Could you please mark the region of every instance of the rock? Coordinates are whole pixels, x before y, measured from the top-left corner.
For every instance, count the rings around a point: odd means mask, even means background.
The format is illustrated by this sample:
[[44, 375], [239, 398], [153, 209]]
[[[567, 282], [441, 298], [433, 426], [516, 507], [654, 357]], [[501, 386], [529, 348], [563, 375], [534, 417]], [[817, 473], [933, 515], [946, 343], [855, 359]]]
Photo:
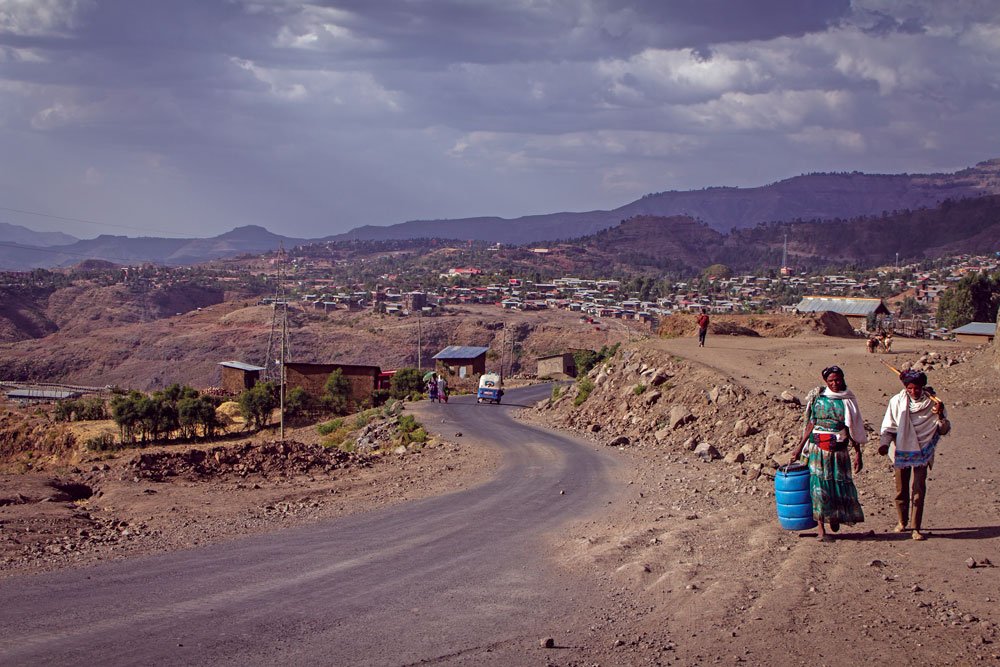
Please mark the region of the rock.
[[664, 371], [663, 370], [659, 370], [651, 377], [650, 382], [650, 386], [657, 387], [667, 381], [671, 376]]
[[657, 401], [661, 397], [662, 393], [659, 391], [653, 391], [648, 394], [643, 398], [643, 402], [647, 405], [651, 405]]
[[396, 454], [405, 454], [406, 452], [406, 447], [402, 445], [395, 447], [393, 451]]
[[966, 566], [971, 569], [975, 568], [977, 567], [977, 563], [975, 559], [970, 557], [965, 562]]
[[753, 427], [744, 419], [738, 419], [734, 425], [733, 434], [737, 437], [746, 437], [754, 433]]
[[601, 425], [596, 423], [593, 423], [588, 426], [587, 430], [592, 433], [597, 433], [601, 430], [602, 426]]
[[717, 403], [719, 398], [720, 392], [719, 387], [714, 387], [707, 392], [708, 400], [713, 403]]
[[734, 463], [738, 464], [742, 464], [745, 460], [745, 456], [743, 452], [735, 451], [736, 452], [731, 451], [725, 455], [724, 462], [732, 464]]
[[548, 649], [550, 648], [554, 648], [555, 644], [555, 641], [553, 637], [546, 637], [541, 639], [539, 643], [540, 647]]
[[879, 559], [875, 559], [871, 561], [867, 564], [871, 567], [883, 567], [887, 564], [885, 562]]
[[694, 449], [694, 454], [705, 461], [713, 461], [711, 460], [722, 458], [720, 453], [715, 447], [708, 443], [701, 443]]
[[911, 587], [911, 592], [918, 593], [916, 592], [921, 592], [925, 589], [923, 589], [918, 585], [916, 584]]
[[694, 451], [698, 444], [698, 440], [696, 436], [691, 436], [685, 440], [682, 446], [686, 449], [690, 451]]
[[783, 451], [785, 443], [781, 435], [773, 431], [768, 433], [765, 440], [764, 454], [767, 458]]
[[613, 439], [607, 443], [607, 446], [613, 447], [620, 446], [627, 446], [630, 444], [630, 440], [628, 436], [622, 435]]
[[658, 443], [661, 443], [669, 439], [672, 431], [668, 428], [661, 428], [655, 432], [654, 436]]
[[670, 409], [668, 425], [673, 429], [676, 429], [694, 420], [695, 418], [693, 414], [686, 407], [678, 405]]
[[456, 437], [462, 437], [463, 433], [461, 432], [457, 432], [453, 435]]
[[798, 405], [802, 404], [800, 399], [789, 391], [785, 390], [780, 394], [780, 398], [783, 402]]

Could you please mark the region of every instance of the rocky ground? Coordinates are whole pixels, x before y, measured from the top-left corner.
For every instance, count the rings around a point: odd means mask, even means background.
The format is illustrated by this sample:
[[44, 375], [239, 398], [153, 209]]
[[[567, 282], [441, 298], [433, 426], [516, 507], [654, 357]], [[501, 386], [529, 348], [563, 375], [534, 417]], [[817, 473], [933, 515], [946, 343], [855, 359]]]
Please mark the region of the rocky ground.
[[[597, 448], [612, 447], [623, 463], [620, 490], [606, 512], [569, 526], [551, 537], [551, 557], [571, 578], [583, 576], [599, 593], [566, 614], [566, 637], [554, 637], [555, 651], [536, 646], [526, 665], [744, 664], [971, 664], [1000, 662], [1000, 533], [998, 479], [1000, 381], [989, 354], [956, 344], [897, 339], [895, 355], [869, 355], [862, 340], [807, 335], [791, 338], [710, 335], [707, 348], [698, 348], [692, 336], [634, 342], [590, 375], [590, 395], [580, 401], [581, 382], [565, 388], [522, 416], [583, 435]], [[71, 467], [0, 477], [0, 568], [4, 575], [33, 572], [236, 538], [461, 488], [489, 478], [494, 456], [448, 432], [425, 446], [344, 455], [322, 451], [314, 427], [293, 430], [282, 445], [271, 434], [213, 449], [192, 445], [76, 460]], [[774, 515], [772, 469], [786, 459], [801, 427], [801, 398], [821, 381], [819, 370], [833, 362], [843, 366], [872, 433], [878, 428], [888, 397], [901, 388], [882, 360], [898, 367], [915, 364], [927, 369], [954, 422], [954, 432], [943, 440], [928, 485], [925, 543], [889, 531], [894, 523], [891, 470], [872, 442], [864, 448], [865, 470], [856, 477], [866, 523], [843, 527], [834, 543], [818, 543], [814, 532], [781, 531]], [[420, 416], [420, 403], [406, 408]]]
[[592, 374], [593, 392], [579, 403], [579, 383], [553, 400], [543, 401], [527, 418], [588, 434], [596, 446], [614, 447], [628, 463], [624, 497], [609, 514], [574, 526], [553, 539], [553, 552], [568, 570], [587, 572], [606, 594], [602, 620], [588, 628], [589, 641], [573, 658], [553, 664], [775, 664], [968, 664], [1000, 661], [1000, 568], [1000, 476], [998, 472], [998, 383], [990, 355], [950, 344], [900, 340], [899, 353], [884, 357], [891, 365], [925, 367], [948, 407], [956, 429], [942, 443], [928, 486], [925, 543], [889, 531], [894, 524], [892, 472], [886, 459], [878, 456], [874, 437], [864, 449], [865, 470], [856, 479], [866, 515], [865, 524], [843, 527], [835, 543], [817, 543], [815, 530], [798, 533], [781, 530], [776, 521], [773, 497], [773, 466], [785, 462], [801, 428], [801, 397], [820, 381], [819, 370], [832, 362], [841, 365], [860, 400], [868, 431], [878, 430], [888, 396], [900, 389], [898, 381], [860, 341], [812, 336], [778, 341], [710, 335], [708, 347], [699, 349], [692, 337], [635, 345]]

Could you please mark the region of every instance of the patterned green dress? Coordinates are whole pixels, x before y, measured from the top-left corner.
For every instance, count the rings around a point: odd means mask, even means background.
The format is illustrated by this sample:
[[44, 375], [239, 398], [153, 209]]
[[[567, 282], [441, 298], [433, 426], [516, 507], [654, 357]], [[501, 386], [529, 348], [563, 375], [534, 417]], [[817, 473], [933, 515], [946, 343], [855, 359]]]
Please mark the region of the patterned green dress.
[[810, 473], [810, 488], [814, 519], [818, 521], [835, 521], [845, 524], [863, 523], [864, 517], [853, 480], [850, 457], [847, 448], [834, 452], [825, 451], [818, 446], [818, 430], [833, 434], [846, 428], [844, 400], [821, 395], [814, 398], [810, 408], [809, 417], [816, 427], [810, 439], [812, 443], [808, 457], [808, 465]]

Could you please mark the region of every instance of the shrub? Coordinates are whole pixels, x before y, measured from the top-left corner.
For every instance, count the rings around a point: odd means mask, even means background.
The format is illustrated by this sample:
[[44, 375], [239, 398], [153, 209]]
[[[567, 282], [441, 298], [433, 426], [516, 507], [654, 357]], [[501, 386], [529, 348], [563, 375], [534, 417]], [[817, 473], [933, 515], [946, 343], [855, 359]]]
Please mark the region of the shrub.
[[335, 369], [329, 376], [324, 386], [323, 402], [329, 410], [335, 414], [346, 414], [348, 409], [349, 385], [349, 381], [343, 374], [342, 369]]
[[422, 373], [418, 369], [410, 367], [405, 367], [397, 370], [390, 380], [390, 388], [389, 393], [392, 398], [400, 399], [409, 397], [413, 395], [422, 393], [424, 384], [422, 378]]
[[638, 396], [645, 392], [648, 387], [644, 384], [640, 383], [640, 384], [635, 385], [633, 389], [633, 393]]
[[574, 405], [578, 407], [589, 398], [590, 395], [594, 388], [593, 382], [588, 377], [583, 377], [578, 383], [578, 393], [574, 400]]
[[559, 398], [562, 394], [563, 388], [558, 385], [553, 385], [551, 392], [551, 398], [553, 401]]
[[320, 424], [317, 426], [317, 430], [320, 435], [328, 435], [341, 428], [343, 425], [344, 420], [341, 418], [337, 418]]
[[115, 450], [120, 448], [120, 444], [116, 440], [112, 434], [105, 433], [87, 439], [84, 443], [86, 450], [98, 452]]
[[271, 413], [278, 405], [278, 400], [275, 383], [270, 382], [263, 382], [255, 385], [241, 394], [239, 398], [240, 409], [243, 416], [252, 427], [259, 430], [266, 426], [270, 419]]

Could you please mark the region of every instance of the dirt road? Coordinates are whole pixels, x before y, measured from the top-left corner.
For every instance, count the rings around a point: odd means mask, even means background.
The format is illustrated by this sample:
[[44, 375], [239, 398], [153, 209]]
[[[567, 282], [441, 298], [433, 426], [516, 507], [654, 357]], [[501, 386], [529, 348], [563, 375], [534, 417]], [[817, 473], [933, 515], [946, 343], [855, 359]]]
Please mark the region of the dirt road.
[[0, 583], [0, 654], [6, 664], [347, 664], [391, 665], [435, 661], [469, 664], [524, 664], [539, 648], [539, 636], [556, 633], [567, 608], [579, 617], [596, 609], [585, 582], [544, 562], [540, 537], [548, 530], [605, 505], [613, 495], [609, 475], [615, 467], [613, 459], [566, 436], [510, 421], [508, 413], [517, 403], [538, 400], [548, 387], [509, 392], [503, 406], [478, 406], [468, 397], [421, 408], [422, 418], [448, 434], [503, 449], [503, 466], [491, 482], [466, 491], [338, 520], [212, 546], [31, 577], [12, 577]]

